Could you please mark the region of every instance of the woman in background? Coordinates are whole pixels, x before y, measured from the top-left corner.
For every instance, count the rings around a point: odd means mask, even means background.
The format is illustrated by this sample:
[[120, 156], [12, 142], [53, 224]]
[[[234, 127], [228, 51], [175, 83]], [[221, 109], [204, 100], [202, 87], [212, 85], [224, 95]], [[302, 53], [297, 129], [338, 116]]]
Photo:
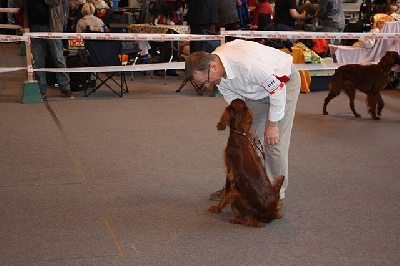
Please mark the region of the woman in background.
[[273, 12], [273, 11], [270, 4], [268, 0], [259, 0], [257, 5], [253, 13], [252, 24], [252, 28], [258, 29], [258, 14], [270, 14], [272, 20]]
[[79, 33], [83, 33], [87, 31], [88, 30], [96, 32], [108, 32], [109, 30], [103, 21], [94, 15], [95, 11], [95, 8], [93, 4], [89, 3], [85, 3], [82, 8], [82, 13], [83, 17], [78, 21], [76, 28], [76, 32]]

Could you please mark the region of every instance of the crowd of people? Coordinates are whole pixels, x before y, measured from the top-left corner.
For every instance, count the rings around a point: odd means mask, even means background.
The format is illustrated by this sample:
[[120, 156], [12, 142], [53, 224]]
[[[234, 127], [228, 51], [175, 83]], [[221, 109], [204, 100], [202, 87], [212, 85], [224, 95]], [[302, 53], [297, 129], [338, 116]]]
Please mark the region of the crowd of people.
[[[23, 22], [29, 27], [30, 32], [85, 32], [88, 30], [100, 32], [105, 32], [110, 29], [103, 20], [107, 15], [112, 6], [112, 2], [108, 0], [12, 0], [8, 0], [8, 7], [21, 8], [26, 14], [27, 21]], [[33, 38], [31, 42], [31, 49], [33, 57], [32, 68], [45, 68], [50, 61], [57, 68], [66, 68], [65, 49], [65, 43], [59, 39], [51, 39]], [[74, 98], [74, 94], [71, 90], [69, 74], [65, 72], [56, 72], [56, 81], [61, 92], [67, 98]], [[42, 98], [46, 97], [48, 82], [47, 73], [42, 71], [35, 71], [35, 77], [38, 82], [39, 87]], [[8, 23], [14, 24], [18, 22], [14, 13], [8, 13]]]
[[[179, 0], [172, 2], [141, 0], [142, 5], [140, 17], [142, 23], [151, 23], [154, 16], [167, 15], [174, 24], [188, 23], [192, 34], [208, 34], [219, 31], [223, 26], [226, 30], [251, 29], [258, 29], [259, 15], [269, 15], [269, 30], [288, 31], [297, 30], [296, 25], [303, 23], [312, 16], [317, 18], [313, 21], [317, 23], [320, 31], [329, 32], [342, 32], [345, 27], [345, 19], [342, 0], [308, 0], [299, 2], [295, 0], [205, 0], [201, 1], [193, 0]], [[84, 32], [89, 29], [104, 32], [109, 31], [109, 24], [112, 12], [113, 0], [7, 0], [7, 7], [23, 7], [24, 2], [31, 6], [44, 8], [39, 14], [45, 14], [55, 10], [54, 6], [61, 6], [63, 21], [62, 31], [69, 32]], [[400, 2], [398, 0], [387, 5], [387, 10], [394, 16], [398, 15]], [[190, 42], [190, 53], [205, 50], [204, 42]], [[298, 6], [309, 2], [318, 6], [318, 11], [312, 14]], [[29, 25], [32, 30], [39, 30], [34, 27], [38, 16], [29, 10]], [[61, 62], [62, 54], [54, 55], [59, 49], [52, 49], [53, 62]], [[15, 14], [8, 13], [8, 23], [15, 23]], [[52, 25], [52, 17], [48, 15], [46, 20], [38, 22]], [[329, 40], [334, 44], [339, 44], [341, 40]], [[60, 77], [62, 81], [67, 79], [68, 74], [64, 74], [64, 79]], [[41, 65], [41, 60], [37, 59], [36, 63]], [[160, 24], [164, 21], [160, 17]], [[45, 93], [44, 87], [41, 92]], [[39, 51], [35, 49], [34, 54]]]

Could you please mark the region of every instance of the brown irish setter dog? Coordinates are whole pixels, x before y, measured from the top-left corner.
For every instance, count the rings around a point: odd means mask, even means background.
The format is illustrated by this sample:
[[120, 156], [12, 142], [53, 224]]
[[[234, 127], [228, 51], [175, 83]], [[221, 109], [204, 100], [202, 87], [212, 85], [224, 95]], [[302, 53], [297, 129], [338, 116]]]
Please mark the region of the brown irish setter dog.
[[328, 116], [327, 107], [328, 103], [334, 98], [339, 95], [342, 89], [347, 94], [350, 100], [350, 107], [355, 117], [362, 117], [355, 110], [354, 102], [356, 89], [367, 95], [367, 103], [368, 111], [374, 120], [380, 120], [381, 112], [384, 106], [384, 102], [381, 96], [381, 90], [384, 89], [387, 84], [389, 75], [392, 67], [397, 64], [400, 64], [400, 55], [394, 51], [387, 51], [378, 64], [365, 65], [353, 64], [343, 65], [337, 69], [331, 79], [329, 86], [329, 93], [324, 102], [323, 109], [323, 114]]
[[259, 227], [265, 226], [264, 223], [269, 223], [274, 219], [278, 219], [282, 217], [280, 213], [279, 192], [285, 176], [278, 176], [271, 182], [267, 176], [261, 159], [257, 153], [253, 138], [249, 133], [253, 117], [251, 112], [243, 100], [236, 99], [227, 107], [221, 117], [220, 121], [217, 125], [218, 130], [224, 130], [229, 124], [230, 130], [230, 134], [225, 152], [225, 161], [227, 169], [227, 173], [226, 182], [221, 200], [217, 206], [210, 206], [209, 211], [215, 213], [219, 213], [225, 208], [227, 204], [231, 205], [234, 216], [230, 218], [230, 223], [238, 223], [250, 226]]

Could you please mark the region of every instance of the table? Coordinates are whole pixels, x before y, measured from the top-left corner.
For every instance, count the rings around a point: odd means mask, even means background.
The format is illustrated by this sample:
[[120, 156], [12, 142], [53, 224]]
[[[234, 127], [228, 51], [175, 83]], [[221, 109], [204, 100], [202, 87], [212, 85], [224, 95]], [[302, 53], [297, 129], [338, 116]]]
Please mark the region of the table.
[[[136, 33], [152, 33], [165, 34], [171, 31], [173, 32], [171, 33], [184, 34], [189, 34], [190, 32], [189, 26], [185, 25], [168, 25], [160, 24], [156, 25], [146, 24], [131, 24], [127, 27], [129, 32]], [[174, 50], [176, 50], [174, 46], [174, 41], [171, 41], [169, 62], [173, 62], [172, 61], [174, 57]], [[167, 70], [165, 69], [164, 80], [165, 85], [166, 83], [166, 78]], [[147, 41], [139, 41], [142, 42], [147, 42], [146, 46], [149, 42]]]
[[[127, 27], [129, 32], [136, 33], [154, 33], [165, 34], [171, 31], [173, 31], [173, 33], [182, 34], [189, 34], [190, 32], [189, 26], [185, 25], [168, 25], [160, 24], [156, 25], [146, 24], [131, 24]], [[171, 62], [173, 58], [174, 45], [172, 40], [171, 42], [171, 56], [169, 61]]]
[[128, 30], [129, 32], [138, 33], [156, 33], [165, 34], [170, 30], [171, 30], [179, 34], [189, 34], [190, 32], [189, 26], [185, 25], [168, 25], [160, 24], [156, 25], [146, 24], [132, 24], [128, 25]]
[[[329, 47], [331, 54], [335, 54], [338, 63], [365, 63], [378, 62], [384, 55], [388, 51], [395, 51], [400, 52], [400, 41], [398, 40], [381, 39], [376, 41], [376, 43], [373, 48], [364, 48], [349, 46], [345, 46], [329, 45]], [[394, 21], [392, 22], [386, 22], [382, 28], [380, 32], [383, 33], [400, 33], [400, 21]]]
[[[293, 47], [291, 48], [293, 52], [290, 52], [287, 48], [281, 49], [279, 49], [289, 54], [293, 57], [293, 63], [296, 64], [305, 64], [305, 61], [303, 49], [302, 49], [298, 47]], [[309, 87], [311, 83], [311, 76], [309, 71], [305, 70], [299, 70], [300, 75], [301, 79], [301, 85], [300, 92], [305, 93], [309, 93], [310, 91]]]

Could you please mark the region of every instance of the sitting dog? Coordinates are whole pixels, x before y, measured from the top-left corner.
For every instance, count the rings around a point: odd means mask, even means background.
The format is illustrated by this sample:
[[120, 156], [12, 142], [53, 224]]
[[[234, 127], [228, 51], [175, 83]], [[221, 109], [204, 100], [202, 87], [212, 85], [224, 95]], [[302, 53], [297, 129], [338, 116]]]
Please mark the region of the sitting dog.
[[350, 107], [355, 117], [362, 117], [356, 111], [354, 106], [355, 92], [357, 89], [367, 95], [367, 101], [368, 111], [374, 120], [380, 120], [381, 112], [384, 106], [384, 102], [381, 96], [381, 90], [384, 89], [387, 84], [389, 75], [392, 67], [397, 64], [400, 64], [400, 55], [394, 51], [387, 51], [378, 64], [365, 65], [355, 64], [350, 64], [339, 67], [333, 75], [329, 85], [329, 93], [324, 102], [323, 109], [323, 114], [328, 116], [327, 107], [328, 103], [334, 98], [339, 95], [342, 89], [347, 94], [350, 100]]
[[271, 182], [267, 175], [261, 159], [257, 154], [256, 147], [249, 133], [253, 118], [252, 113], [243, 100], [235, 99], [231, 103], [225, 110], [221, 117], [220, 121], [217, 125], [218, 130], [224, 130], [229, 124], [230, 130], [230, 134], [225, 152], [225, 161], [227, 169], [227, 173], [226, 182], [221, 199], [218, 205], [209, 207], [209, 211], [215, 213], [219, 213], [225, 208], [227, 204], [230, 204], [234, 215], [230, 220], [231, 223], [238, 223], [250, 226], [259, 227], [265, 226], [264, 223], [269, 223], [274, 219], [278, 219], [282, 217], [280, 213], [279, 192], [285, 176], [278, 176]]

